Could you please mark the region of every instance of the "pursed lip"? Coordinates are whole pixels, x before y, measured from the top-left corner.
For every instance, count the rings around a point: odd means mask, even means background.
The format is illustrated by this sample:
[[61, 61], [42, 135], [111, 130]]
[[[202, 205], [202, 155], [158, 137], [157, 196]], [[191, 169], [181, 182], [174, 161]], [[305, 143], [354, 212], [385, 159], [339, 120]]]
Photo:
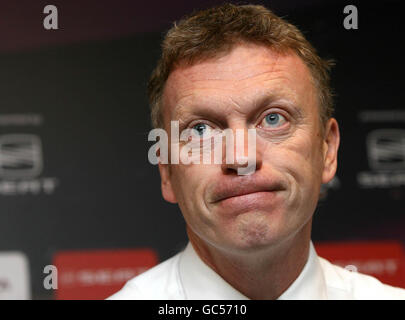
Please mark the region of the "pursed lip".
[[224, 200], [235, 197], [243, 196], [255, 193], [266, 192], [272, 192], [282, 190], [283, 186], [278, 182], [270, 181], [262, 179], [248, 179], [246, 180], [241, 178], [240, 180], [236, 179], [232, 181], [223, 182], [217, 186], [213, 190], [213, 194], [211, 203], [217, 203]]

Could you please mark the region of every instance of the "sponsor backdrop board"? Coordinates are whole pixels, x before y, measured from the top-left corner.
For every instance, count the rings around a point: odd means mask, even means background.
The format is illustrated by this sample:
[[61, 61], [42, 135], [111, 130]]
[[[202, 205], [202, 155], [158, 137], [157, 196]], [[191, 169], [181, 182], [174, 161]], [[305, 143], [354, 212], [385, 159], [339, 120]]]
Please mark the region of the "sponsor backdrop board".
[[[178, 12], [157, 22], [155, 29], [149, 27], [134, 29], [122, 36], [112, 35], [91, 40], [72, 41], [68, 39], [44, 46], [20, 48], [0, 52], [0, 246], [0, 252], [20, 252], [28, 258], [29, 274], [26, 278], [31, 291], [24, 298], [45, 299], [72, 297], [44, 287], [45, 266], [55, 264], [61, 269], [69, 267], [75, 254], [88, 253], [81, 264], [74, 265], [75, 270], [86, 284], [120, 285], [136, 270], [144, 270], [174, 254], [186, 245], [185, 225], [178, 207], [167, 203], [161, 198], [158, 169], [148, 163], [147, 152], [152, 143], [147, 141], [150, 124], [146, 94], [146, 82], [159, 54], [159, 43], [168, 22], [192, 10], [177, 4]], [[380, 255], [379, 251], [369, 250], [370, 256], [356, 257], [358, 246], [370, 242], [370, 247], [387, 244], [402, 249], [405, 243], [404, 187], [405, 183], [405, 117], [403, 81], [403, 60], [398, 41], [401, 37], [399, 2], [392, 2], [383, 10], [377, 5], [359, 3], [359, 29], [347, 31], [343, 26], [343, 3], [336, 0], [326, 7], [317, 0], [301, 6], [294, 1], [284, 4], [275, 0], [276, 11], [298, 25], [319, 50], [321, 56], [337, 60], [332, 75], [336, 96], [337, 118], [340, 124], [341, 140], [338, 171], [335, 179], [323, 189], [323, 198], [319, 204], [314, 218], [313, 239], [319, 246], [326, 257], [341, 263], [360, 261], [361, 269], [376, 272], [365, 260], [382, 259], [388, 273], [397, 268], [390, 278], [395, 284], [404, 286], [400, 249], [391, 250], [393, 256]], [[123, 258], [122, 264], [94, 266], [94, 252], [105, 255], [105, 262], [113, 250], [149, 250], [151, 257], [132, 263]], [[348, 247], [347, 258], [335, 253], [335, 243]], [[60, 30], [61, 38], [67, 31], [66, 26]], [[120, 23], [119, 17], [111, 17], [112, 22]], [[69, 277], [64, 274], [65, 288]], [[142, 15], [137, 10], [133, 18]], [[93, 298], [103, 298], [95, 293]]]

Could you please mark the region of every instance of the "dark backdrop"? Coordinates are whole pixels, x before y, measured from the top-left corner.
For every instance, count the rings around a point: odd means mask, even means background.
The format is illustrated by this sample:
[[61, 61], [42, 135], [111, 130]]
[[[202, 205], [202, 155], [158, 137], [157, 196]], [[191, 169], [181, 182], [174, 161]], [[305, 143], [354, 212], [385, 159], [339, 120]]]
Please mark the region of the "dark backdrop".
[[[0, 251], [16, 250], [24, 252], [29, 258], [34, 298], [49, 298], [52, 293], [43, 289], [43, 266], [52, 263], [52, 256], [57, 251], [67, 249], [118, 248], [153, 247], [162, 261], [178, 251], [186, 242], [183, 218], [177, 206], [164, 202], [161, 196], [158, 169], [148, 163], [147, 152], [150, 145], [147, 140], [150, 124], [146, 94], [146, 82], [159, 54], [159, 43], [170, 22], [195, 8], [205, 7], [217, 1], [193, 3], [178, 1], [171, 3], [151, 1], [146, 8], [129, 1], [75, 2], [53, 2], [59, 9], [61, 31], [42, 31], [42, 9], [46, 3], [40, 1], [15, 7], [9, 2], [9, 23], [1, 22], [2, 50], [0, 58], [0, 137], [25, 134], [42, 155], [42, 164], [34, 174], [31, 170], [22, 171], [20, 177], [9, 177], [5, 171], [0, 171]], [[355, 2], [359, 11], [359, 30], [345, 30], [343, 25], [345, 1], [332, 1], [326, 6], [320, 1], [261, 1], [301, 28], [323, 57], [336, 59], [336, 65], [331, 76], [336, 93], [336, 115], [342, 132], [337, 177], [329, 187], [315, 214], [313, 233], [313, 241], [370, 240], [390, 239], [405, 242], [404, 187], [405, 182], [404, 69], [402, 45], [403, 39], [402, 15], [398, 2], [384, 2], [372, 5], [366, 2]], [[20, 118], [6, 118], [11, 114], [19, 114]]]

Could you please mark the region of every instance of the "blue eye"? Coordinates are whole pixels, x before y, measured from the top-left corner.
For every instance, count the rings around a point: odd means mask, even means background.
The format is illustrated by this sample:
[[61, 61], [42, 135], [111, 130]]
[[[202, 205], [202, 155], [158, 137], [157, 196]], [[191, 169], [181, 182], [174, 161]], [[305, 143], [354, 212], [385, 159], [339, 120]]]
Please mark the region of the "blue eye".
[[205, 132], [207, 129], [207, 125], [203, 123], [200, 123], [192, 127], [193, 131], [195, 131], [199, 136], [203, 136]]
[[264, 119], [264, 123], [263, 126], [266, 127], [273, 127], [282, 125], [286, 120], [281, 114], [275, 113], [271, 113], [267, 115], [266, 115]]
[[277, 124], [279, 120], [279, 115], [274, 113], [267, 115], [265, 118], [268, 124]]

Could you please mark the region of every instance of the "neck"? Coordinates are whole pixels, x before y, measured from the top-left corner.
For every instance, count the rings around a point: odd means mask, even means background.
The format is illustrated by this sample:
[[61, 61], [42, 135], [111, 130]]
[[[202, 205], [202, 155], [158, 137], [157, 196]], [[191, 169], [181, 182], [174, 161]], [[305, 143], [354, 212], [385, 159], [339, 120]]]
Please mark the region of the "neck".
[[203, 261], [232, 286], [247, 297], [251, 299], [277, 299], [294, 281], [299, 275], [304, 267], [309, 255], [309, 248], [312, 218], [299, 232], [282, 242], [265, 249], [258, 251], [237, 253], [223, 250], [215, 247], [203, 240], [189, 228], [186, 229], [191, 243], [195, 251]]

